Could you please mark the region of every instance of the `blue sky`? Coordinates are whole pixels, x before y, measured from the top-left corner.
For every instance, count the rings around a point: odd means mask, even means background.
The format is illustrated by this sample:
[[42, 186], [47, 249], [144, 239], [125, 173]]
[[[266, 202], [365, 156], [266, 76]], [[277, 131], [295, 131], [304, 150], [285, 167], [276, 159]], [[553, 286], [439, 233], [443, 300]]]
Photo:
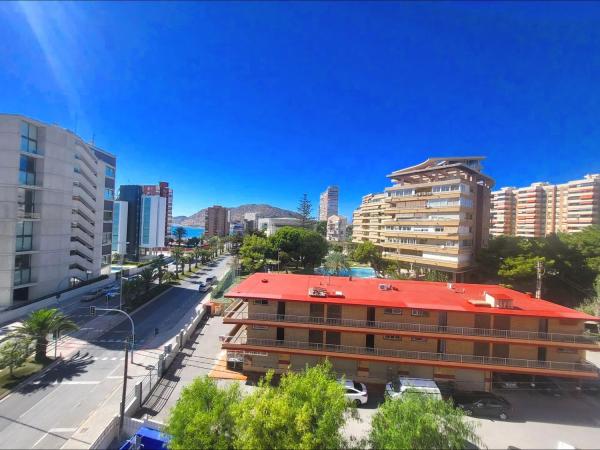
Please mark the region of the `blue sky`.
[[139, 3], [109, 3], [0, 2], [0, 111], [21, 113], [71, 129], [118, 155], [118, 184], [169, 181], [175, 190], [174, 214], [190, 214], [213, 203], [229, 206], [259, 201], [293, 209], [304, 191], [317, 207], [319, 193], [329, 184], [340, 185], [340, 212], [349, 216], [364, 194], [380, 191], [389, 184], [384, 175], [432, 156], [485, 155], [485, 172], [497, 180], [497, 186], [524, 185], [537, 181], [561, 182], [600, 170], [600, 3], [413, 3], [306, 2], [292, 3]]

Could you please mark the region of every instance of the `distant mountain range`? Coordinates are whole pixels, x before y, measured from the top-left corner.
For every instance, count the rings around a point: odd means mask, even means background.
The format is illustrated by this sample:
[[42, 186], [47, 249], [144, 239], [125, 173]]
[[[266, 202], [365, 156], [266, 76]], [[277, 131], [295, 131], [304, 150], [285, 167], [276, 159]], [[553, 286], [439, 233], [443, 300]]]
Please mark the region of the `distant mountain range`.
[[[261, 217], [267, 218], [282, 217], [293, 217], [300, 218], [299, 213], [265, 204], [246, 204], [235, 207], [229, 208], [230, 212], [230, 219], [232, 222], [241, 221], [243, 218], [245, 213], [256, 213]], [[190, 216], [177, 216], [173, 217], [173, 225], [192, 226], [197, 226], [204, 227], [207, 208], [205, 208]]]

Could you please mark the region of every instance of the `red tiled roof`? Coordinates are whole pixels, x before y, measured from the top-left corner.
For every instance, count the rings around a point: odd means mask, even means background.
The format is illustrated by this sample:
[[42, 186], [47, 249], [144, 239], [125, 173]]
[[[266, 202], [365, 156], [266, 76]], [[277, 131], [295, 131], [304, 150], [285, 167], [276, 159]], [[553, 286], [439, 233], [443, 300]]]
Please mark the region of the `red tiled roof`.
[[[600, 319], [548, 301], [533, 298], [526, 294], [496, 285], [453, 283], [451, 290], [447, 283], [404, 280], [368, 279], [314, 275], [306, 275], [255, 273], [228, 291], [224, 296], [234, 298], [298, 301], [366, 306], [405, 308], [415, 308], [431, 310], [541, 317], [600, 321]], [[478, 306], [471, 301], [484, 299], [484, 291], [498, 299], [512, 299], [513, 309], [507, 309]], [[314, 297], [308, 295], [308, 290], [315, 287], [327, 289], [329, 297]], [[390, 284], [393, 290], [379, 290], [379, 284]], [[343, 296], [334, 296], [338, 290]]]

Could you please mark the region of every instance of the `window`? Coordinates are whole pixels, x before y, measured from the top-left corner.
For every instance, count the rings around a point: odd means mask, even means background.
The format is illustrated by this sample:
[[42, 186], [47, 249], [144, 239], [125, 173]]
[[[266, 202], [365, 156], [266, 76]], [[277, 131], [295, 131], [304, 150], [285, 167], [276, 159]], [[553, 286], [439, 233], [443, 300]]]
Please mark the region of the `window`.
[[37, 142], [37, 127], [27, 122], [22, 121], [21, 124], [21, 151], [32, 153], [38, 153]]
[[424, 343], [422, 342], [427, 342], [427, 338], [419, 337], [413, 337], [415, 336], [411, 337], [411, 341], [414, 342], [419, 342]]
[[106, 221], [111, 221], [112, 223], [113, 216], [113, 212], [111, 211], [104, 211], [103, 214], [103, 220]]
[[19, 183], [23, 185], [35, 185], [35, 159], [21, 154], [19, 168]]
[[15, 266], [14, 285], [17, 286], [23, 284], [29, 283], [31, 280], [31, 255], [17, 255], [15, 258]]
[[105, 188], [104, 191], [104, 199], [107, 200], [113, 200], [114, 198], [114, 190], [109, 188]]
[[112, 232], [103, 232], [102, 235], [102, 245], [106, 245], [111, 244], [112, 238]]
[[402, 309], [398, 308], [384, 308], [384, 314], [395, 315], [402, 315]]
[[565, 348], [557, 348], [557, 352], [560, 353], [572, 354], [576, 354], [577, 353], [577, 349]]
[[16, 231], [16, 251], [27, 251], [32, 250], [32, 239], [33, 223], [29, 221], [24, 222], [17, 222]]
[[397, 341], [401, 341], [402, 339], [402, 337], [401, 336], [391, 335], [384, 335], [383, 338], [384, 340]]
[[261, 300], [253, 300], [253, 304], [256, 305], [268, 305], [268, 301], [263, 299], [259, 299]]
[[253, 324], [252, 329], [257, 330], [268, 330], [269, 327], [268, 326], [258, 325], [254, 325]]
[[19, 214], [23, 217], [32, 217], [33, 213], [35, 212], [34, 205], [35, 191], [28, 189], [19, 188], [17, 192], [18, 202], [18, 210]]
[[105, 172], [105, 176], [113, 178], [115, 177], [115, 169], [109, 166], [106, 166]]
[[420, 317], [426, 317], [429, 315], [427, 311], [426, 310], [418, 309], [412, 309], [411, 312], [411, 316]]

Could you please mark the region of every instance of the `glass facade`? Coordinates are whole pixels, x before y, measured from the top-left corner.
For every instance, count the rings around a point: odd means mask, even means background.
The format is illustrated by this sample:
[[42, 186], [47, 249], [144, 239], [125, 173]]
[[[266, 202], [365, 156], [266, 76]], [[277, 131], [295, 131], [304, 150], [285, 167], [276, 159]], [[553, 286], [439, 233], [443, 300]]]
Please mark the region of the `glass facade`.
[[21, 155], [20, 159], [19, 168], [19, 184], [24, 185], [36, 185], [35, 163], [35, 159], [31, 157], [25, 155]]
[[151, 201], [151, 198], [147, 197], [143, 199], [143, 210], [142, 233], [142, 244], [149, 244], [150, 226]]
[[37, 137], [37, 127], [27, 122], [22, 121], [21, 124], [21, 141], [20, 150], [26, 152], [38, 154]]
[[17, 255], [15, 258], [15, 266], [14, 285], [16, 286], [24, 284], [31, 282], [31, 255]]
[[34, 216], [35, 212], [35, 191], [28, 189], [18, 188], [17, 193], [17, 198], [18, 202], [17, 207], [19, 217], [25, 217], [30, 218]]
[[24, 251], [28, 251], [32, 250], [33, 222], [27, 221], [23, 221], [21, 222], [17, 222], [16, 231], [16, 251], [19, 252]]

